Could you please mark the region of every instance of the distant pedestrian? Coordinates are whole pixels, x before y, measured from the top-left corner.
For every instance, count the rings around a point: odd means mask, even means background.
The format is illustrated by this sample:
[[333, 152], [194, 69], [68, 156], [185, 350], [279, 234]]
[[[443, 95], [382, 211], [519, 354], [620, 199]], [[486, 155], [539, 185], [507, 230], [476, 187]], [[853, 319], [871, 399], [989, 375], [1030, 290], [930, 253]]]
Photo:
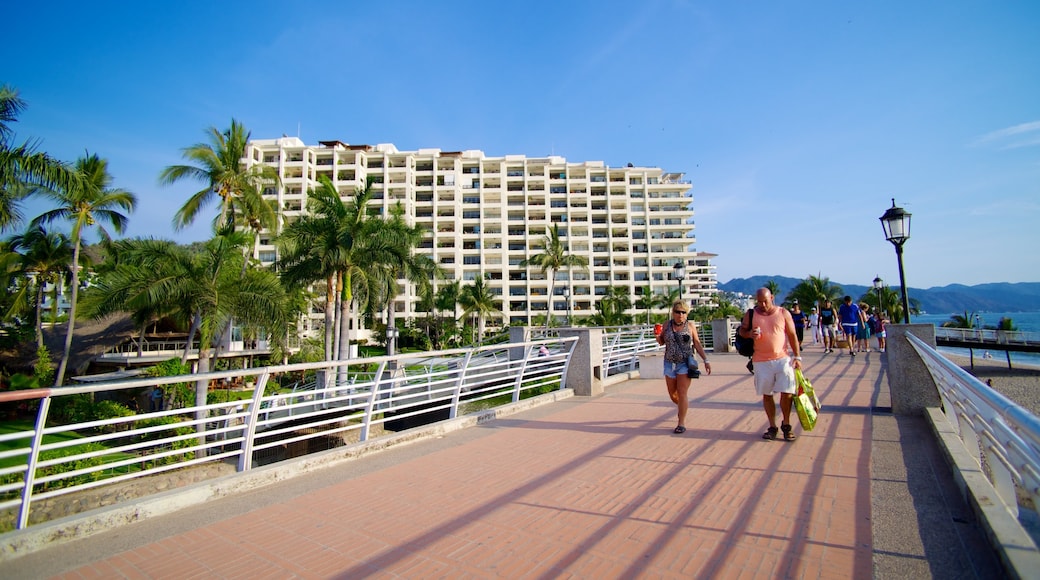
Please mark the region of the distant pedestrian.
[[821, 343], [822, 335], [820, 325], [820, 319], [817, 306], [813, 306], [809, 318], [809, 326], [812, 330], [813, 336], [813, 341], [814, 345]]
[[[754, 380], [757, 394], [761, 395], [769, 426], [762, 438], [773, 441], [777, 437], [775, 393], [780, 393], [780, 406], [782, 421], [780, 428], [786, 441], [796, 440], [790, 421], [791, 409], [796, 387], [795, 370], [801, 368], [801, 358], [794, 323], [790, 314], [786, 309], [775, 306], [772, 293], [767, 287], [757, 290], [753, 321], [750, 325], [746, 312], [738, 331], [743, 338], [754, 338], [754, 353], [752, 357], [755, 367]], [[793, 359], [787, 352], [789, 346], [793, 352]]]
[[793, 305], [793, 309], [791, 313], [792, 319], [795, 325], [796, 335], [801, 350], [804, 339], [804, 330], [808, 317], [801, 310], [800, 306], [797, 302]]
[[707, 374], [711, 375], [711, 367], [697, 334], [695, 325], [687, 320], [688, 308], [684, 302], [680, 300], [673, 303], [671, 319], [656, 338], [658, 344], [665, 346], [664, 361], [664, 373], [667, 389], [672, 402], [677, 405], [677, 425], [672, 432], [679, 434], [686, 432], [685, 422], [689, 406], [688, 395], [692, 375], [698, 372], [694, 352], [702, 357]]
[[824, 343], [825, 353], [832, 353], [835, 346], [836, 340], [836, 331], [835, 327], [837, 318], [837, 314], [830, 301], [826, 300], [823, 305], [820, 312], [820, 322]]
[[869, 352], [870, 348], [871, 327], [868, 323], [870, 317], [869, 312], [870, 306], [862, 301], [859, 305], [860, 309], [859, 316], [860, 321], [857, 327], [857, 352]]
[[884, 317], [883, 313], [879, 312], [875, 312], [872, 318], [874, 321], [873, 331], [876, 338], [879, 352], [885, 352], [886, 346], [886, 335], [887, 337], [886, 327], [887, 321]]
[[161, 387], [156, 386], [152, 388], [150, 395], [150, 411], [164, 411], [164, 393]]
[[844, 296], [843, 303], [838, 310], [838, 316], [840, 320], [844, 336], [848, 344], [850, 355], [854, 357], [856, 354], [855, 350], [856, 344], [857, 330], [861, 322], [859, 307], [853, 303], [850, 296]]

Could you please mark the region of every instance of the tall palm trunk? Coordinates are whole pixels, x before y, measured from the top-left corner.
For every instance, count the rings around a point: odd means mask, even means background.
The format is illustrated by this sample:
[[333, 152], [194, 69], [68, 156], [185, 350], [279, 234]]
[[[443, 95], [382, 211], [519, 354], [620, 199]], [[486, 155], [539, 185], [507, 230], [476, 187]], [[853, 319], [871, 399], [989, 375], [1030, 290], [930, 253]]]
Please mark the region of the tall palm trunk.
[[[340, 335], [339, 346], [336, 359], [340, 361], [346, 360], [350, 358], [350, 330], [349, 326], [351, 318], [351, 312], [352, 301], [342, 297], [340, 303], [339, 328]], [[338, 384], [344, 384], [347, 380], [347, 368], [343, 365], [337, 366], [337, 378]]]
[[343, 285], [343, 272], [337, 272], [336, 277], [336, 283], [333, 326], [334, 330], [334, 341], [333, 354], [330, 360], [334, 360], [338, 359], [341, 348], [341, 343], [345, 338], [343, 331], [343, 297], [342, 293]]
[[44, 345], [42, 327], [42, 308], [44, 292], [43, 290], [44, 284], [42, 280], [39, 280], [37, 284], [35, 322], [35, 331], [37, 344], [37, 348], [43, 348]]
[[64, 350], [55, 379], [55, 385], [60, 386], [63, 384], [66, 371], [70, 357], [74, 331], [76, 309], [78, 296], [79, 262], [81, 243], [79, 234], [75, 240], [71, 276], [70, 307], [67, 332], [65, 337]]
[[196, 312], [193, 316], [187, 337], [185, 347], [181, 357], [181, 362], [186, 363], [192, 345], [194, 340], [194, 337], [198, 331], [201, 324], [201, 313]]
[[335, 303], [336, 299], [335, 286], [335, 278], [331, 274], [326, 280], [326, 298], [324, 312], [325, 325], [324, 330], [325, 337], [324, 346], [325, 360], [328, 361], [332, 360], [334, 345], [335, 330], [334, 326], [335, 316]]

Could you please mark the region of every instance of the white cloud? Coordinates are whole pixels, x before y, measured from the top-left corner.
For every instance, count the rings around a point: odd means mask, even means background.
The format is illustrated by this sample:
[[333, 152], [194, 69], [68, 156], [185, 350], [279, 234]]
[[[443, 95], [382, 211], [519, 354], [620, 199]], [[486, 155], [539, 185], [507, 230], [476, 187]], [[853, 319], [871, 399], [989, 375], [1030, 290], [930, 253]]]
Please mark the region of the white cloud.
[[1030, 146], [1040, 144], [1040, 136], [1034, 133], [1040, 133], [1040, 120], [1021, 124], [991, 132], [976, 139], [972, 143], [973, 146], [980, 146], [993, 143], [998, 144], [1000, 149], [1009, 149]]

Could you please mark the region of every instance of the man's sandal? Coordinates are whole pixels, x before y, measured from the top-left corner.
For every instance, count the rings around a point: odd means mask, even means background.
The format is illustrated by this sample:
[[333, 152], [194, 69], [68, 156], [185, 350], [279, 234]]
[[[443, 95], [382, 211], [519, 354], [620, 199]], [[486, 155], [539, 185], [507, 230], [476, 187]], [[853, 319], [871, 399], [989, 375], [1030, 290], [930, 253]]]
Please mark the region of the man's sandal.
[[781, 429], [783, 433], [785, 441], [793, 441], [796, 439], [796, 435], [793, 432], [791, 425], [781, 425]]
[[681, 434], [685, 432], [686, 430], [685, 426], [680, 425], [674, 428], [673, 433], [677, 434]]
[[769, 427], [766, 432], [762, 436], [762, 438], [768, 440], [775, 440], [777, 436], [778, 430], [776, 427]]

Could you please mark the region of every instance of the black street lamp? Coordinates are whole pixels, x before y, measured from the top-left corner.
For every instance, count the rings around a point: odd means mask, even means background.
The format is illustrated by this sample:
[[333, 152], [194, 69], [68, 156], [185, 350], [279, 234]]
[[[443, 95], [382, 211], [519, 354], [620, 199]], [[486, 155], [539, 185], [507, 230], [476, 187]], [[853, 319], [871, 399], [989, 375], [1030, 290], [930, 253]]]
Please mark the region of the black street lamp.
[[679, 295], [679, 299], [682, 300], [683, 298], [682, 288], [683, 282], [686, 276], [686, 270], [684, 265], [681, 260], [673, 266], [673, 277], [678, 283]]
[[894, 245], [897, 256], [901, 290], [901, 294], [904, 317], [904, 323], [910, 324], [908, 296], [904, 273], [902, 254], [903, 254], [903, 245], [910, 236], [910, 226], [911, 214], [896, 205], [893, 197], [891, 206], [880, 219], [885, 233], [886, 239]]
[[570, 327], [571, 325], [571, 310], [570, 291], [569, 287], [563, 287], [563, 295], [565, 299], [567, 308], [567, 326]]
[[884, 312], [882, 302], [882, 295], [883, 281], [878, 275], [873, 281], [873, 286], [876, 291], [878, 300], [878, 310], [880, 314], [884, 315]]

